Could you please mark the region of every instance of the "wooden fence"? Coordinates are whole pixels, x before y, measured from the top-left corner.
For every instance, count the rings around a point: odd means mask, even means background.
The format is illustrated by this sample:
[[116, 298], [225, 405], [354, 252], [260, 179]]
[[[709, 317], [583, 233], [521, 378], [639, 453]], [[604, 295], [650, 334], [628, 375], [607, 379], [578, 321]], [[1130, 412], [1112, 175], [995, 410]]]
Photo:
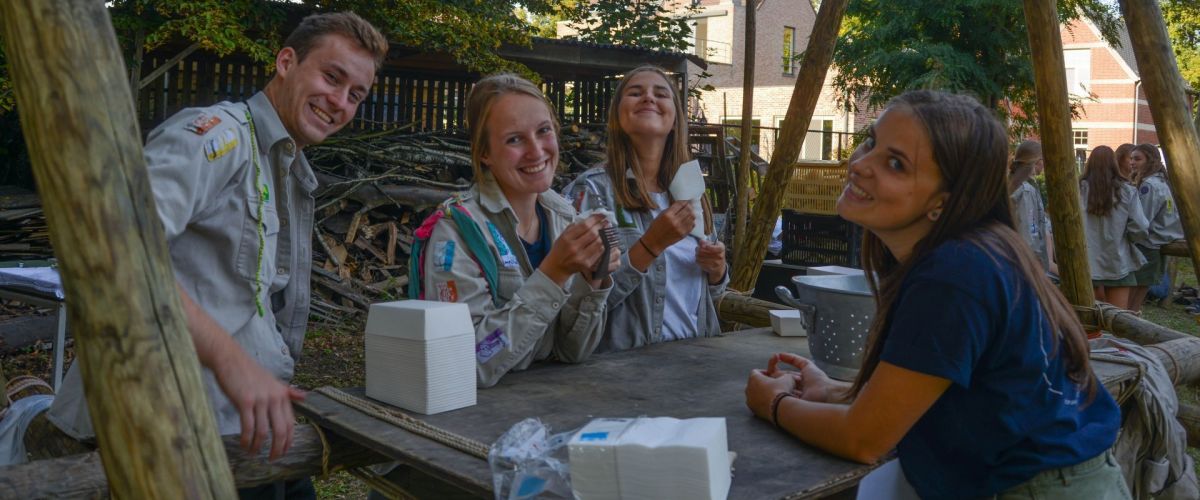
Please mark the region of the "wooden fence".
[[[469, 74], [458, 75], [432, 74], [402, 70], [385, 67], [380, 72], [367, 100], [360, 106], [356, 117], [347, 128], [354, 130], [379, 130], [411, 125], [411, 131], [430, 131], [464, 127], [466, 96], [477, 76]], [[264, 66], [242, 56], [219, 57], [198, 51], [183, 59], [138, 91], [137, 116], [144, 133], [182, 108], [208, 105], [225, 100], [234, 101], [245, 100], [264, 87], [271, 75]], [[607, 118], [607, 110], [616, 82], [612, 79], [543, 82], [542, 89], [554, 104], [563, 123], [604, 123]], [[142, 76], [148, 75], [170, 60], [173, 54], [150, 54], [143, 59]]]

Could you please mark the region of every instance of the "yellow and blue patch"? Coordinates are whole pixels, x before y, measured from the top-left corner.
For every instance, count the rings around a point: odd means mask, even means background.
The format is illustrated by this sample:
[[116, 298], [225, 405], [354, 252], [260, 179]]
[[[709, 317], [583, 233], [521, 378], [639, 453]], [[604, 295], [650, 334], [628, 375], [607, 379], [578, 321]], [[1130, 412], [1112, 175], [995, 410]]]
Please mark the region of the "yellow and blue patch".
[[204, 151], [206, 159], [211, 162], [217, 160], [236, 148], [239, 142], [236, 131], [231, 128], [224, 130], [204, 143]]

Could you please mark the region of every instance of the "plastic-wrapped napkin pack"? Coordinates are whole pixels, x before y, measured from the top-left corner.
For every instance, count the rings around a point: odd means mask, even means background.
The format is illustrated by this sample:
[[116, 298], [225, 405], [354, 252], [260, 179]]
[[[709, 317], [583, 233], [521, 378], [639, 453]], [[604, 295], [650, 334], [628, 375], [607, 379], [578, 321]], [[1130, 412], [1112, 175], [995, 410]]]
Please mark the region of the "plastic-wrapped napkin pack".
[[433, 414], [476, 405], [476, 366], [474, 329], [469, 310], [465, 304], [415, 300], [375, 303], [370, 307], [365, 335], [366, 395], [379, 401], [422, 414]]
[[731, 478], [725, 418], [696, 418], [683, 420], [666, 417], [628, 419], [594, 419], [573, 435], [568, 444], [571, 484], [576, 497], [582, 500], [599, 499], [646, 499], [663, 500], [724, 499], [728, 494]]

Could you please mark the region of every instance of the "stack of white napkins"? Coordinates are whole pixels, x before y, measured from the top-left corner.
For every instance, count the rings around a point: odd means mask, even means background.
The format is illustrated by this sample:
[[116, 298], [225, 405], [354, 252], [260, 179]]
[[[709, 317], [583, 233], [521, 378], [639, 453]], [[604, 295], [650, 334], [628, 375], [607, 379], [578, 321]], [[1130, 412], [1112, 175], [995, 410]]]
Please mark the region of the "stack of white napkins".
[[366, 395], [371, 398], [422, 414], [433, 414], [465, 407], [476, 404], [476, 377], [474, 329], [469, 310], [465, 304], [415, 300], [371, 304], [365, 336]]
[[724, 418], [698, 418], [682, 420], [668, 417], [629, 419], [594, 419], [574, 435], [568, 445], [572, 487], [576, 497], [583, 500], [619, 498], [624, 499], [725, 499], [731, 483], [730, 462]]

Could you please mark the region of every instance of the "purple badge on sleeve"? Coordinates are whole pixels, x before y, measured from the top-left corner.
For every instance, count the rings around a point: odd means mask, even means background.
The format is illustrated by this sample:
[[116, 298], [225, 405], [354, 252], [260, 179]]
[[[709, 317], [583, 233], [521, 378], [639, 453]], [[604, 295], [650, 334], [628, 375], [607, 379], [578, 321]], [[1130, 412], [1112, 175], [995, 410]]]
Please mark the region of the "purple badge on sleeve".
[[476, 355], [478, 363], [483, 364], [487, 362], [502, 350], [510, 345], [508, 337], [502, 329], [496, 329], [476, 345]]

